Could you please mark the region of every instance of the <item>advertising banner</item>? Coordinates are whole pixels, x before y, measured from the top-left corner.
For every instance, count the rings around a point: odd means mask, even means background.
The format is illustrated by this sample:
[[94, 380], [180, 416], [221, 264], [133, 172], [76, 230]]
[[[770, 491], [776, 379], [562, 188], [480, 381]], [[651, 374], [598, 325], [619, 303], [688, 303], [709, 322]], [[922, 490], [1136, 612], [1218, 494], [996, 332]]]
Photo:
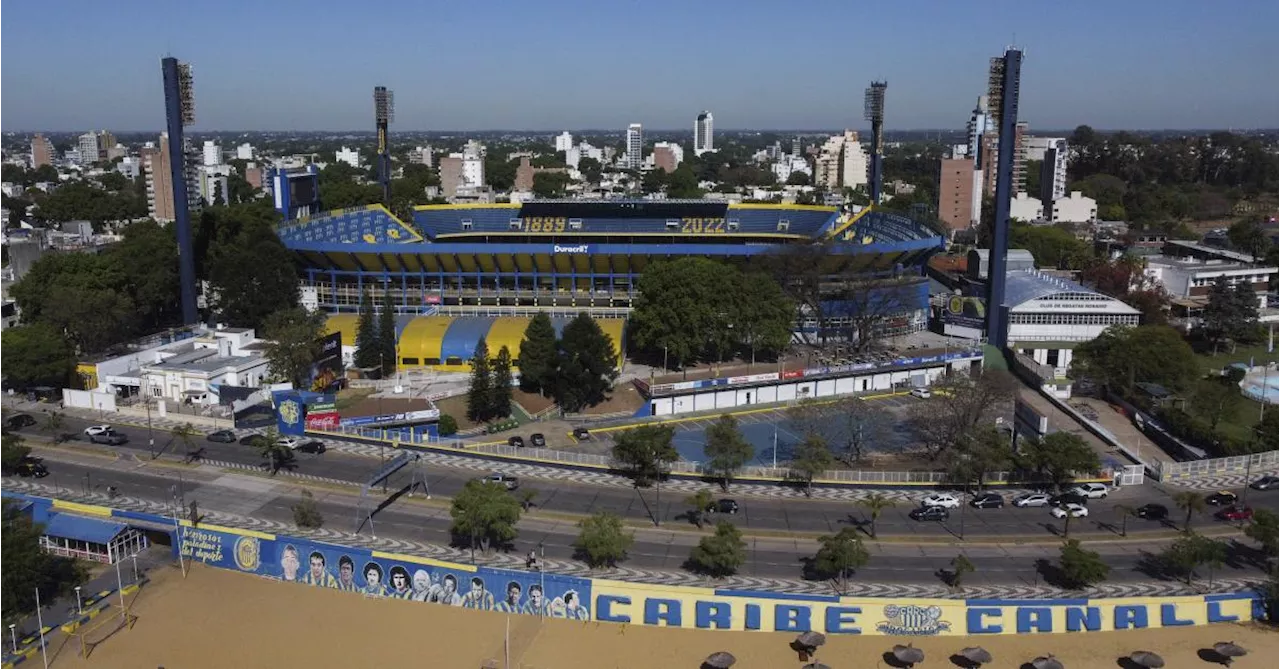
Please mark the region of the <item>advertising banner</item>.
[[342, 360], [341, 333], [335, 332], [316, 340], [317, 352], [311, 371], [311, 385], [310, 390], [317, 392], [330, 392], [336, 389], [344, 375]]
[[969, 297], [954, 295], [949, 297], [943, 312], [943, 318], [944, 324], [973, 329], [981, 329], [985, 327], [986, 310], [985, 299], [978, 297]]
[[318, 413], [308, 410], [304, 419], [304, 426], [306, 431], [336, 431], [339, 427], [341, 422], [339, 414], [336, 411], [332, 412], [322, 412]]
[[179, 547], [185, 558], [213, 566], [315, 587], [323, 587], [375, 597], [402, 599], [465, 608], [590, 621], [591, 580], [569, 576], [487, 568], [382, 552], [216, 526], [192, 527], [186, 522], [179, 532]]
[[273, 391], [272, 396], [277, 422], [277, 429], [283, 435], [290, 435], [301, 436], [305, 433], [304, 416], [304, 406], [301, 396], [297, 391], [288, 390], [286, 391]]

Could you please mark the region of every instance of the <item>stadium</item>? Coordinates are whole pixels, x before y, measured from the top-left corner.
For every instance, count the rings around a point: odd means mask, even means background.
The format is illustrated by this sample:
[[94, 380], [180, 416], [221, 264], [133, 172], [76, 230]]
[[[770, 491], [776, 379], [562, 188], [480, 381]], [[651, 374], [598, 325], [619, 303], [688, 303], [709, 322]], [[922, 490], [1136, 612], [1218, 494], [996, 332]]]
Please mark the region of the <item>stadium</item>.
[[[799, 246], [821, 244], [832, 269], [868, 277], [891, 276], [903, 279], [894, 296], [894, 312], [885, 321], [899, 333], [924, 328], [928, 309], [927, 284], [921, 269], [929, 256], [943, 247], [944, 239], [924, 224], [899, 214], [870, 208], [854, 213], [833, 207], [784, 204], [737, 204], [708, 200], [537, 200], [518, 204], [466, 204], [417, 206], [412, 221], [402, 221], [380, 205], [326, 212], [285, 221], [278, 230], [284, 245], [295, 253], [302, 269], [304, 303], [331, 314], [328, 331], [341, 333], [345, 350], [354, 348], [356, 316], [365, 290], [379, 305], [388, 292], [395, 305], [401, 369], [428, 368], [462, 371], [480, 338], [485, 336], [492, 352], [506, 344], [515, 354], [529, 318], [539, 310], [553, 316], [558, 328], [579, 312], [591, 314], [624, 352], [625, 319], [638, 294], [636, 285], [645, 268], [653, 262], [692, 256], [726, 260], [747, 269], [763, 268], [768, 258]], [[827, 327], [828, 323], [797, 322], [797, 330]], [[833, 307], [826, 314], [849, 313]], [[285, 210], [288, 219], [296, 203]]]

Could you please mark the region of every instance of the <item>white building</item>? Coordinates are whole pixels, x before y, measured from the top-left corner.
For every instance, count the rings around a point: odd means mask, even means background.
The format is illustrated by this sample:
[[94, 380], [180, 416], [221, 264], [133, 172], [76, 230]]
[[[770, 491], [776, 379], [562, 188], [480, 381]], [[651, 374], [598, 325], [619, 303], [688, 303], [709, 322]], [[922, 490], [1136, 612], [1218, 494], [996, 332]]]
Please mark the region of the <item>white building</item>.
[[643, 137], [642, 124], [637, 123], [629, 124], [626, 134], [626, 150], [625, 163], [626, 167], [633, 169], [639, 169], [643, 164]]
[[554, 140], [555, 144], [555, 150], [558, 152], [566, 152], [573, 147], [573, 135], [567, 131], [556, 136]]
[[211, 140], [206, 140], [203, 144], [203, 166], [213, 166], [221, 164], [222, 160], [222, 150], [219, 144]]
[[1260, 310], [1266, 308], [1270, 282], [1280, 274], [1279, 268], [1253, 264], [1251, 256], [1184, 241], [1170, 241], [1165, 245], [1163, 254], [1144, 256], [1147, 262], [1144, 273], [1162, 285], [1174, 300], [1176, 306], [1179, 301], [1194, 309], [1197, 303], [1201, 306], [1206, 303], [1210, 290], [1219, 277], [1226, 277], [1229, 284], [1246, 283], [1253, 286]]
[[118, 163], [116, 168], [118, 172], [130, 179], [136, 179], [141, 173], [142, 166], [140, 158], [132, 156], [126, 156]]
[[1083, 196], [1080, 191], [1074, 191], [1067, 197], [1059, 198], [1053, 201], [1051, 221], [1055, 223], [1089, 223], [1097, 220], [1098, 212], [1096, 201], [1091, 198]]
[[207, 205], [222, 204], [229, 204], [228, 177], [224, 170], [217, 169], [221, 167], [230, 167], [228, 166], [213, 166], [213, 169], [201, 168], [198, 174], [199, 196]]
[[416, 147], [409, 152], [409, 161], [415, 163], [431, 166], [434, 164], [434, 151], [431, 145]]
[[81, 164], [86, 165], [99, 161], [100, 150], [99, 143], [99, 135], [94, 132], [89, 132], [81, 135], [78, 139], [76, 160]]
[[1030, 197], [1026, 192], [1019, 192], [1013, 199], [1011, 197], [1009, 214], [1011, 219], [1026, 222], [1031, 222], [1043, 220], [1044, 207], [1040, 199]]
[[[1112, 325], [1139, 325], [1140, 311], [1117, 299], [1088, 289], [1077, 283], [1045, 274], [1033, 269], [1007, 271], [1005, 305], [1009, 312], [1009, 347], [1051, 370], [1054, 379], [1065, 379], [1070, 367], [1074, 345], [1093, 340]], [[1064, 386], [1066, 395], [1070, 392], [1068, 383]]]
[[[226, 328], [213, 331], [192, 341], [165, 351], [155, 351], [152, 360], [139, 360], [137, 369], [142, 391], [145, 396], [173, 401], [206, 404], [217, 403], [217, 388], [223, 385], [259, 388], [267, 379], [269, 363], [262, 351], [262, 343], [256, 339], [252, 329]], [[107, 377], [106, 382], [111, 385], [112, 377]]]
[[1044, 137], [1024, 135], [1022, 139], [1023, 148], [1025, 159], [1029, 161], [1043, 161], [1047, 150], [1057, 147], [1060, 144], [1065, 146], [1066, 142], [1066, 138], [1056, 137]]
[[980, 161], [982, 136], [986, 133], [996, 131], [995, 124], [989, 108], [988, 96], [984, 95], [979, 97], [967, 125], [968, 145], [967, 155], [973, 157], [975, 161]]
[[776, 178], [781, 182], [785, 182], [793, 172], [803, 172], [806, 176], [813, 177], [813, 171], [807, 160], [795, 155], [786, 155], [772, 165], [772, 170]]
[[357, 168], [361, 167], [361, 158], [358, 150], [354, 150], [343, 146], [341, 149], [335, 152], [335, 161], [348, 164], [352, 167]]
[[254, 148], [251, 143], [243, 143], [238, 145], [236, 151], [236, 158], [239, 160], [253, 160], [255, 155]]
[[462, 159], [462, 187], [480, 188], [485, 185], [484, 159], [486, 151], [485, 146], [478, 141], [470, 140], [466, 144], [462, 153], [457, 155]]
[[651, 153], [648, 160], [649, 164], [657, 165], [658, 156], [659, 152], [670, 153], [672, 160], [671, 170], [673, 170], [681, 164], [684, 160], [683, 149], [677, 142], [659, 142], [655, 143], [653, 153]]
[[845, 130], [844, 134], [833, 136], [824, 142], [816, 159], [813, 174], [814, 185], [834, 190], [863, 187], [868, 183], [867, 172], [868, 162], [867, 155], [860, 144], [857, 131]]
[[715, 151], [714, 144], [714, 120], [711, 111], [703, 111], [695, 118], [693, 150], [696, 156], [700, 156], [706, 153]]
[[[1069, 153], [1066, 140], [1056, 139], [1054, 143], [1044, 150], [1042, 157], [1040, 189], [1040, 199], [1046, 203], [1052, 203], [1066, 196], [1068, 157]], [[1046, 219], [1052, 219], [1052, 210], [1046, 212]]]

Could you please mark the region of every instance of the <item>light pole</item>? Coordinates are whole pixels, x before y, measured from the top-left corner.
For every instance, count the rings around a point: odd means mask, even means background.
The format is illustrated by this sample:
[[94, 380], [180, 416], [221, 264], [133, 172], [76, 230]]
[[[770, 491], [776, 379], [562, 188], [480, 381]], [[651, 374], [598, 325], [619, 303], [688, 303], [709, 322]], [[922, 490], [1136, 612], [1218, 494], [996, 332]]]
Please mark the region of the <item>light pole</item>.
[[149, 454], [154, 460], [156, 457], [154, 450], [154, 437], [151, 417], [150, 398], [148, 397], [145, 402], [147, 416], [147, 420], [149, 443]]
[[77, 586], [74, 588], [75, 592], [77, 601], [77, 614], [82, 614], [81, 586]]
[[11, 632], [11, 642], [12, 652], [16, 655], [17, 651], [16, 636], [16, 624], [8, 624], [9, 631]]

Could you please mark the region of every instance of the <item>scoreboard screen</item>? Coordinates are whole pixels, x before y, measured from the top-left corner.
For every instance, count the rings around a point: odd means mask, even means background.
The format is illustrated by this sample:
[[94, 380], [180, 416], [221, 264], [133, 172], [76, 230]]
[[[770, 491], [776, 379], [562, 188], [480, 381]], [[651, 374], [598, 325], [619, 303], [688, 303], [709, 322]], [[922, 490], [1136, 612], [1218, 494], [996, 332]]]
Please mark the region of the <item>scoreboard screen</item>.
[[298, 207], [310, 205], [316, 203], [317, 195], [315, 181], [315, 177], [311, 175], [303, 175], [289, 178], [289, 202], [291, 207]]

